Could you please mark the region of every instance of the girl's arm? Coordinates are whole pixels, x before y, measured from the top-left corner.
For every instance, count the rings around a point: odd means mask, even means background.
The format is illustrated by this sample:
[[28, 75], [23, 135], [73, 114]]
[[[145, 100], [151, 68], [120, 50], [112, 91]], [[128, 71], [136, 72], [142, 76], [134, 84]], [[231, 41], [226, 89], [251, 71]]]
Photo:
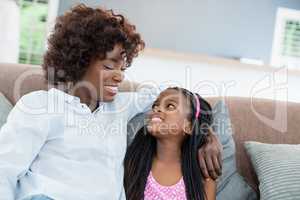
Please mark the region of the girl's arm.
[[209, 179], [205, 179], [204, 182], [204, 189], [207, 199], [205, 200], [215, 200], [216, 198], [216, 184], [215, 180], [208, 178]]

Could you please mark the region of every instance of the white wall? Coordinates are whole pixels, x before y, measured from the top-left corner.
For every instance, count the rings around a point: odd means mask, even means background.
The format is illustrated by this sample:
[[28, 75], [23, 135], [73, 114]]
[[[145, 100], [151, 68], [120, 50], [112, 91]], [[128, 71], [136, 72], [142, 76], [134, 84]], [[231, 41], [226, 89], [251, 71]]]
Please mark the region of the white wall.
[[203, 53], [211, 55], [233, 58], [243, 57], [263, 60], [265, 63], [269, 63], [271, 53], [275, 24], [276, 12], [279, 7], [283, 7], [300, 10], [300, 0], [149, 0], [127, 0], [123, 1], [117, 0], [61, 0], [59, 14], [61, 14], [72, 6], [77, 3], [85, 3], [91, 6], [102, 6], [119, 12], [128, 17], [131, 22], [135, 24], [145, 40], [148, 47], [190, 53]]
[[206, 58], [201, 61], [201, 59], [183, 59], [166, 56], [147, 55], [146, 53], [134, 61], [133, 65], [128, 69], [127, 74], [128, 79], [134, 80], [139, 82], [152, 81], [156, 84], [177, 83], [181, 86], [188, 88], [204, 96], [238, 96], [273, 99], [278, 100], [300, 102], [300, 96], [297, 86], [300, 85], [300, 73], [288, 71], [285, 69], [277, 69], [265, 66], [255, 66], [240, 64], [235, 61], [226, 60], [222, 59]]

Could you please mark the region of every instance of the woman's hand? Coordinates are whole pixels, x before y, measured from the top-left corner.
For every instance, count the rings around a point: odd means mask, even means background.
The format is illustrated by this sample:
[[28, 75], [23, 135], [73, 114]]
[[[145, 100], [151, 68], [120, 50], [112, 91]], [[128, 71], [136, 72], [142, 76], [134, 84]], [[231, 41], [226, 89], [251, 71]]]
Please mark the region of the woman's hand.
[[222, 173], [222, 154], [223, 148], [221, 144], [216, 136], [210, 128], [209, 133], [206, 137], [206, 141], [204, 145], [202, 145], [200, 149], [198, 151], [199, 164], [200, 164], [201, 171], [205, 179], [210, 178], [214, 180], [216, 180]]

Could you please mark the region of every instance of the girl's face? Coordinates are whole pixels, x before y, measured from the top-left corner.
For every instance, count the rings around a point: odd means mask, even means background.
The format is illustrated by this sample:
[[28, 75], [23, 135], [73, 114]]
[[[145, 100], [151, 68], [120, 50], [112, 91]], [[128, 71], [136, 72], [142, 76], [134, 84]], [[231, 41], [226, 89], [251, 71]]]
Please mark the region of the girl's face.
[[123, 81], [124, 77], [124, 72], [126, 68], [123, 49], [120, 45], [116, 45], [113, 50], [106, 53], [106, 58], [101, 60], [99, 59], [93, 61], [90, 65], [87, 72], [83, 78], [83, 80], [90, 84], [89, 90], [92, 94], [96, 95], [98, 100], [106, 102], [108, 101], [112, 101], [117, 93], [119, 84]]
[[157, 138], [176, 137], [181, 137], [187, 134], [191, 134], [191, 123], [188, 116], [191, 113], [190, 104], [185, 96], [181, 92], [174, 89], [167, 89], [161, 93], [157, 99], [154, 103], [152, 107], [152, 111], [149, 115], [149, 122], [147, 128], [151, 135]]

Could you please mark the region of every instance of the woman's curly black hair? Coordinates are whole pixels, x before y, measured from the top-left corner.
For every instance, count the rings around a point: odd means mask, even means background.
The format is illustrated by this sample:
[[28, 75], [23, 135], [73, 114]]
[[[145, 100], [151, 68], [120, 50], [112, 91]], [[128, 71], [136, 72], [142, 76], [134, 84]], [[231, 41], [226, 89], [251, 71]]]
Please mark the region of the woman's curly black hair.
[[49, 83], [55, 85], [68, 82], [75, 83], [79, 81], [85, 73], [91, 61], [96, 58], [105, 59], [107, 52], [112, 51], [116, 44], [120, 44], [124, 50], [126, 61], [126, 67], [130, 66], [134, 57], [144, 48], [145, 44], [136, 30], [135, 26], [129, 23], [125, 17], [119, 14], [115, 14], [112, 10], [106, 10], [99, 8], [92, 8], [88, 7], [83, 4], [79, 4], [63, 15], [57, 18], [54, 29], [48, 41], [48, 49], [44, 56], [43, 68], [45, 72], [45, 76]]

